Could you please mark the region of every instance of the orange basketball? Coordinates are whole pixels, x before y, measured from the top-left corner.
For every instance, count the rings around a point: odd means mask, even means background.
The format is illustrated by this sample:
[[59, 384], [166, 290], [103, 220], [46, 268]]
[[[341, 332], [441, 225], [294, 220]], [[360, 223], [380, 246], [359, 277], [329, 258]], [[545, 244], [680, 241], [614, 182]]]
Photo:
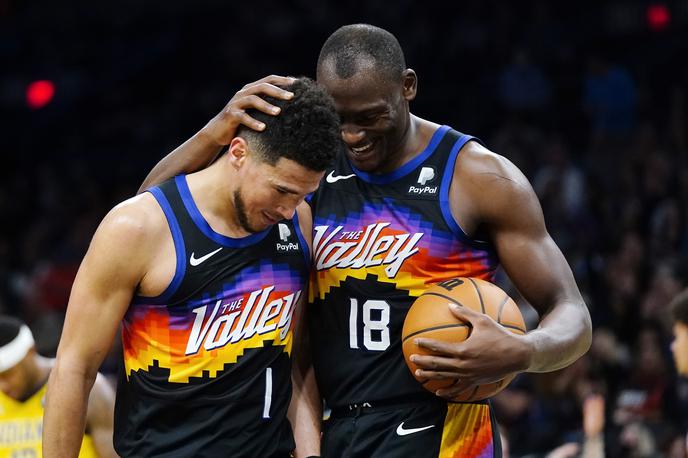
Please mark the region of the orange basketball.
[[[459, 320], [450, 310], [448, 304], [454, 303], [488, 315], [497, 322], [515, 334], [525, 334], [527, 329], [517, 304], [501, 289], [495, 285], [486, 281], [474, 278], [455, 278], [435, 285], [426, 290], [412, 305], [405, 319], [402, 334], [402, 346], [406, 362], [414, 377], [417, 367], [410, 359], [411, 354], [432, 355], [430, 351], [415, 345], [414, 338], [422, 337], [451, 342], [462, 342], [470, 335], [471, 329], [469, 324]], [[495, 395], [510, 383], [514, 376], [509, 376], [496, 382], [477, 386], [473, 389], [460, 393], [454, 400], [459, 402], [478, 401]], [[433, 393], [439, 389], [451, 387], [456, 380], [428, 380], [422, 385]]]

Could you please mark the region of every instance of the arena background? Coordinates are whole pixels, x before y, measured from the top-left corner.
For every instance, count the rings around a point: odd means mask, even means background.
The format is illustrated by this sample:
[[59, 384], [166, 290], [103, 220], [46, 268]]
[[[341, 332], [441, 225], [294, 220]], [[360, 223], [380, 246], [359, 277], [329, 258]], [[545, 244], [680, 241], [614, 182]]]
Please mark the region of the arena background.
[[[543, 456], [564, 443], [583, 441], [581, 401], [591, 392], [603, 393], [606, 401], [606, 456], [681, 456], [688, 417], [688, 384], [676, 376], [671, 361], [667, 302], [687, 284], [688, 231], [688, 1], [547, 2], [531, 1], [377, 2], [373, 1], [327, 2], [312, 0], [272, 2], [171, 1], [69, 2], [2, 0], [0, 4], [0, 98], [2, 102], [2, 164], [0, 171], [0, 312], [23, 317], [34, 328], [41, 353], [54, 354], [73, 276], [97, 224], [111, 206], [133, 194], [154, 163], [200, 128], [242, 85], [271, 73], [313, 76], [319, 48], [329, 34], [345, 23], [367, 22], [387, 28], [398, 36], [410, 65], [419, 75], [419, 93], [412, 112], [482, 138], [488, 147], [514, 161], [528, 176], [541, 199], [549, 230], [568, 258], [594, 318], [594, 347], [584, 359], [559, 373], [520, 377], [494, 401], [513, 456]], [[102, 370], [113, 375], [117, 369], [119, 348], [115, 348]]]

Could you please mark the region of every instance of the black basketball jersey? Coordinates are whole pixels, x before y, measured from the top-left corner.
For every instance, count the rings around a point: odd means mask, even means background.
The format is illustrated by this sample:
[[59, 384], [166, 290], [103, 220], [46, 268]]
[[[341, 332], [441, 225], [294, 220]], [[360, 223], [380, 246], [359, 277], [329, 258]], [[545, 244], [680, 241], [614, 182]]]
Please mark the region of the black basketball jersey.
[[176, 269], [171, 285], [158, 297], [135, 296], [123, 321], [122, 338], [124, 357], [124, 371], [118, 385], [115, 421], [115, 448], [121, 456], [219, 457], [287, 456], [295, 445], [286, 415], [291, 393], [290, 364], [293, 313], [308, 277], [309, 253], [297, 221], [283, 221], [261, 232], [237, 239], [216, 233], [202, 216], [193, 200], [184, 175], [149, 190], [163, 210], [172, 234], [176, 253]]
[[342, 154], [333, 170], [329, 172], [310, 201], [314, 215], [313, 261], [316, 270], [312, 275], [309, 314], [315, 371], [321, 393], [330, 407], [341, 407], [352, 404], [427, 393], [412, 376], [403, 359], [401, 340], [403, 322], [410, 305], [429, 285], [461, 275], [491, 280], [498, 265], [497, 256], [490, 244], [470, 239], [451, 215], [448, 196], [456, 159], [462, 147], [473, 138], [443, 126], [436, 131], [426, 149], [397, 170], [386, 174], [370, 174], [357, 170]]

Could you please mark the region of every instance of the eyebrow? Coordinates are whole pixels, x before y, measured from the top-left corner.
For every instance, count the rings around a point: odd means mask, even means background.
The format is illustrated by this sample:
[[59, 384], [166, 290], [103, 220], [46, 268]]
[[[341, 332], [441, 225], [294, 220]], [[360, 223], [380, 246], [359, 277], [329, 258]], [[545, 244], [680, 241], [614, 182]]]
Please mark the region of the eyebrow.
[[275, 184], [275, 188], [282, 191], [286, 192], [290, 194], [298, 195], [300, 193], [286, 186], [279, 184]]

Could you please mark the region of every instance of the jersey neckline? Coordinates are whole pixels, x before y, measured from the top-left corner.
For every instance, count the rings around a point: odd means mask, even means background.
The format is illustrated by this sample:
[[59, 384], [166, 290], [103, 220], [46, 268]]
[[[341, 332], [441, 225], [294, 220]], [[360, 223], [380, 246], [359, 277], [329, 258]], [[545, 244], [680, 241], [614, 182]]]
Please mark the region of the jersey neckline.
[[178, 175], [175, 179], [176, 184], [185, 207], [194, 222], [198, 228], [206, 237], [219, 244], [227, 247], [242, 248], [257, 243], [266, 237], [273, 227], [271, 226], [260, 232], [242, 237], [236, 238], [224, 235], [214, 231], [199, 210], [194, 200], [187, 183], [186, 175]]
[[451, 128], [446, 125], [442, 125], [434, 132], [427, 146], [416, 156], [412, 159], [395, 170], [384, 174], [374, 174], [365, 172], [358, 169], [349, 161], [348, 157], [345, 158], [352, 170], [360, 179], [368, 183], [375, 184], [387, 184], [406, 176], [414, 170], [432, 154], [444, 136]]

